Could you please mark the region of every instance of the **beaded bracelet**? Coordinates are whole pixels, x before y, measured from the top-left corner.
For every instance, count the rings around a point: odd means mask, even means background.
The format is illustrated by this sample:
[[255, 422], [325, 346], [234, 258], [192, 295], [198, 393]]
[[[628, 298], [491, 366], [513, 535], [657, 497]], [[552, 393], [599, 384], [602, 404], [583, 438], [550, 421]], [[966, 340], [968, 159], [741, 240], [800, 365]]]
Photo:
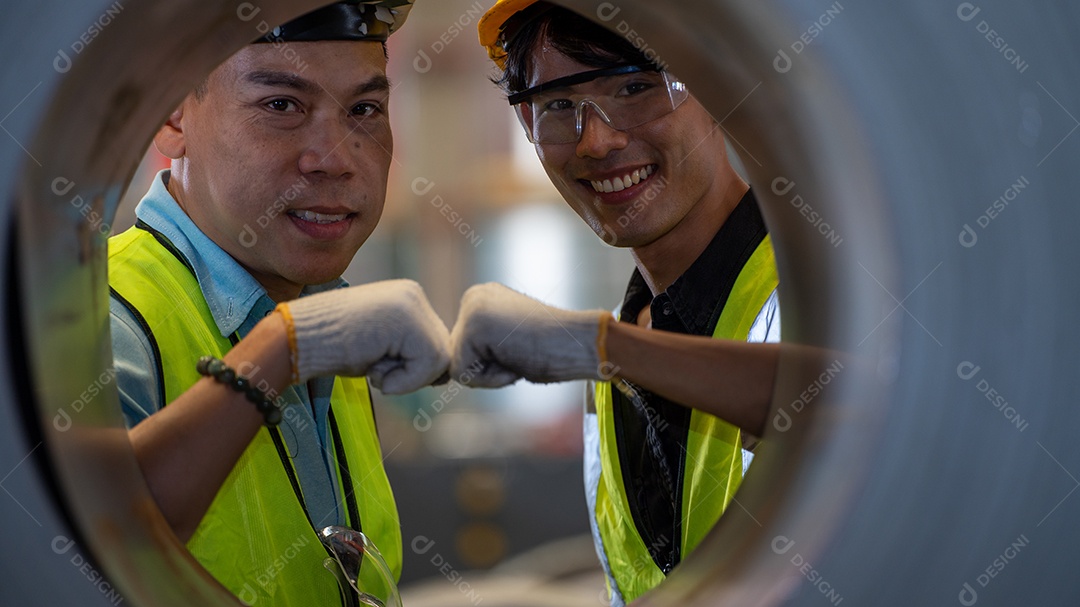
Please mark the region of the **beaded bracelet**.
[[267, 426], [275, 426], [280, 423], [282, 416], [282, 410], [260, 389], [251, 383], [248, 378], [240, 376], [220, 359], [210, 356], [203, 356], [198, 360], [196, 368], [200, 375], [211, 377], [216, 381], [244, 394], [247, 399], [255, 405], [257, 410], [261, 413]]

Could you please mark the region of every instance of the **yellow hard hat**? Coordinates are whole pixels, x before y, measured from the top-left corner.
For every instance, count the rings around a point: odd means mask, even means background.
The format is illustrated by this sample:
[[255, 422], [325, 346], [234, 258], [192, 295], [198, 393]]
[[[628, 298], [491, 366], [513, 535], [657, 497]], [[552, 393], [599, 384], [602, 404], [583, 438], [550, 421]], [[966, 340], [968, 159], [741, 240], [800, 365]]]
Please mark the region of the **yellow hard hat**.
[[507, 21], [516, 14], [536, 3], [539, 0], [499, 0], [483, 16], [478, 23], [479, 44], [487, 48], [489, 56], [500, 69], [505, 69], [505, 62], [507, 54], [503, 47], [502, 30]]

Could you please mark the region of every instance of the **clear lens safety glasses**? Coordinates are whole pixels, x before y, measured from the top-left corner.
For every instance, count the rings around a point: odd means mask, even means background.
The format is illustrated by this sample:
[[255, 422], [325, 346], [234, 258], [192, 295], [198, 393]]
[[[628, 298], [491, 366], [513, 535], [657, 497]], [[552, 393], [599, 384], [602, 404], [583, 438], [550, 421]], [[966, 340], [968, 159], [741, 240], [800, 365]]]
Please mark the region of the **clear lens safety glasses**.
[[374, 543], [363, 533], [346, 527], [338, 526], [327, 526], [320, 531], [320, 538], [323, 544], [333, 556], [327, 557], [323, 563], [324, 567], [336, 577], [344, 605], [365, 605], [369, 607], [402, 607], [400, 595], [392, 573]]
[[673, 112], [689, 97], [689, 90], [678, 78], [648, 63], [588, 71], [553, 80], [509, 96], [508, 100], [515, 109], [530, 141], [535, 144], [552, 144], [575, 143], [580, 139], [586, 117], [587, 110], [591, 110], [615, 130], [625, 130], [644, 124]]

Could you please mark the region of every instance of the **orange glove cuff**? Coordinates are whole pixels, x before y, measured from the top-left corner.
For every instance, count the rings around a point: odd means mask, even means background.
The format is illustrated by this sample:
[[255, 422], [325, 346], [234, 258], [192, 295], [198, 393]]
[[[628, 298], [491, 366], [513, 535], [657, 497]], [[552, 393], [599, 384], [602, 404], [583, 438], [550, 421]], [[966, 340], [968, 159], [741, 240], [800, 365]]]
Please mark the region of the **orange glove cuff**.
[[290, 384], [295, 384], [299, 382], [299, 376], [297, 358], [297, 344], [294, 321], [290, 310], [287, 303], [280, 303], [275, 307], [275, 312], [280, 313], [286, 325], [287, 337], [290, 355], [290, 367], [291, 371]]
[[597, 337], [597, 352], [600, 365], [602, 366], [609, 362], [606, 350], [606, 342], [609, 324], [614, 318], [610, 312], [602, 312], [600, 319]]

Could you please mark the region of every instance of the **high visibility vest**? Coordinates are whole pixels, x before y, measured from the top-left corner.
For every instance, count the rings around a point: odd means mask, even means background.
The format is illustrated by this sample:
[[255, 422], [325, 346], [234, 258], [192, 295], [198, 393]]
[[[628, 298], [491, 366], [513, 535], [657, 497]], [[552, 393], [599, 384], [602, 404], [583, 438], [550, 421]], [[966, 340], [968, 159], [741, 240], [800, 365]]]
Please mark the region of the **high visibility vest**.
[[[302, 493], [281, 434], [281, 427], [260, 429], [223, 484], [187, 546], [193, 555], [217, 580], [249, 605], [282, 606], [340, 605], [342, 601], [335, 576], [323, 566], [328, 556], [302, 504]], [[135, 312], [157, 352], [158, 373], [163, 382], [163, 403], [170, 403], [200, 379], [194, 363], [203, 355], [222, 357], [232, 346], [230, 339], [221, 336], [193, 273], [179, 258], [145, 229], [133, 228], [109, 240], [109, 279], [114, 295]], [[348, 506], [349, 527], [363, 531], [379, 548], [396, 579], [401, 574], [402, 540], [395, 502], [384, 470], [366, 379], [336, 377], [331, 397], [330, 423], [338, 481]], [[361, 588], [382, 597], [382, 580], [366, 564], [361, 571]]]
[[[595, 521], [611, 576], [618, 588], [608, 590], [617, 592], [628, 603], [656, 586], [665, 578], [665, 574], [656, 564], [635, 524], [628, 500], [618, 453], [610, 382], [596, 382], [595, 397], [601, 470], [596, 492]], [[738, 428], [710, 414], [694, 409], [691, 414], [684, 464], [681, 512], [682, 521], [681, 554], [688, 555], [712, 528], [729, 503], [741, 482], [743, 472], [742, 439]], [[713, 332], [713, 338], [746, 341], [750, 329], [761, 310], [779, 284], [770, 238], [766, 235], [738, 275]]]

